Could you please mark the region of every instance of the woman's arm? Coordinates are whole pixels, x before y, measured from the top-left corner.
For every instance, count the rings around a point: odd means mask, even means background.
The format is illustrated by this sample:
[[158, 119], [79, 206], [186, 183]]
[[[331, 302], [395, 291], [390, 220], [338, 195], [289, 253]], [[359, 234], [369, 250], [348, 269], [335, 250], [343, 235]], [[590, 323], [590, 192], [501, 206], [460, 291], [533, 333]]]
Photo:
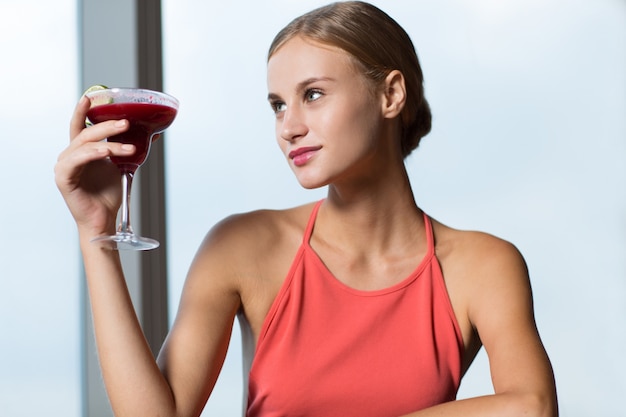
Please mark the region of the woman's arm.
[[179, 416], [199, 416], [215, 384], [226, 356], [235, 317], [241, 306], [238, 266], [244, 262], [245, 256], [238, 256], [239, 250], [237, 242], [247, 237], [233, 231], [238, 227], [226, 219], [213, 228], [205, 239], [192, 264], [185, 283], [175, 322], [163, 345], [157, 360], [159, 367], [171, 387], [177, 410]]
[[[539, 417], [554, 417], [558, 415], [556, 392], [552, 368], [537, 331], [535, 322], [531, 289], [526, 266], [522, 257], [514, 246], [506, 242], [487, 235], [477, 234], [468, 243], [471, 249], [464, 250], [458, 266], [470, 272], [458, 283], [453, 284], [456, 292], [460, 290], [466, 300], [468, 318], [480, 337], [489, 359], [491, 375], [495, 394], [451, 402], [407, 415], [413, 417], [445, 416], [482, 417], [534, 416]], [[459, 268], [453, 267], [455, 274]]]
[[199, 416], [216, 381], [227, 351], [235, 314], [239, 306], [239, 297], [226, 275], [220, 274], [216, 265], [222, 265], [217, 259], [217, 251], [212, 251], [209, 244], [204, 245], [188, 275], [176, 320], [158, 357], [158, 366], [154, 359], [142, 332], [130, 299], [116, 252], [106, 249], [95, 248], [89, 241], [82, 245], [92, 307], [95, 333], [100, 363], [108, 395], [116, 416]]
[[[181, 313], [167, 341], [159, 362], [163, 370], [158, 366], [147, 344], [130, 299], [118, 253], [90, 242], [93, 237], [114, 232], [117, 212], [121, 200], [120, 175], [117, 167], [107, 159], [112, 155], [127, 155], [135, 150], [102, 139], [127, 129], [129, 123], [112, 121], [85, 128], [84, 121], [90, 102], [83, 97], [77, 106], [70, 125], [71, 144], [60, 155], [55, 168], [56, 182], [77, 224], [92, 309], [95, 335], [100, 364], [107, 392], [116, 416], [198, 416], [221, 366], [239, 301], [229, 276], [223, 274], [231, 272], [223, 267], [225, 257], [216, 256], [208, 257], [210, 243], [206, 244], [197, 257], [196, 266], [190, 272], [180, 309]], [[221, 248], [220, 256], [229, 252]]]

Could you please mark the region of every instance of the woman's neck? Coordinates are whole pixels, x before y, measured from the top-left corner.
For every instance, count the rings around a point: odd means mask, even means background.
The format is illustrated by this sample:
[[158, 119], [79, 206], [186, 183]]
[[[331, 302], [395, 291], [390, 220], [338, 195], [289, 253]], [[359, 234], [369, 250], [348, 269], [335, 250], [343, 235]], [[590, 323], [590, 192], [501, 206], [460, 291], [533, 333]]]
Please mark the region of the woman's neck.
[[353, 187], [345, 184], [340, 185], [334, 184], [329, 186], [327, 198], [320, 209], [314, 232], [321, 239], [342, 246], [348, 246], [357, 251], [365, 251], [384, 252], [389, 248], [414, 242], [416, 237], [421, 241], [420, 237], [424, 230], [422, 213], [415, 201], [406, 170], [402, 170], [394, 175], [387, 173], [379, 180], [368, 182], [367, 186], [358, 185]]

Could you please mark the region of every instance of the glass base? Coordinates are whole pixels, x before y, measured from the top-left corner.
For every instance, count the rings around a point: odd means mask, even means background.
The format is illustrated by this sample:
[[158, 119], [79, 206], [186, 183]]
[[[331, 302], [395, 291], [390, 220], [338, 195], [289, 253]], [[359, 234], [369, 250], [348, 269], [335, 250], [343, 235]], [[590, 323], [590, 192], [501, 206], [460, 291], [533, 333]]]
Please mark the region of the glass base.
[[137, 236], [133, 233], [127, 233], [119, 232], [115, 235], [109, 236], [103, 236], [92, 239], [91, 242], [102, 244], [114, 250], [151, 250], [159, 247], [160, 243], [154, 239]]

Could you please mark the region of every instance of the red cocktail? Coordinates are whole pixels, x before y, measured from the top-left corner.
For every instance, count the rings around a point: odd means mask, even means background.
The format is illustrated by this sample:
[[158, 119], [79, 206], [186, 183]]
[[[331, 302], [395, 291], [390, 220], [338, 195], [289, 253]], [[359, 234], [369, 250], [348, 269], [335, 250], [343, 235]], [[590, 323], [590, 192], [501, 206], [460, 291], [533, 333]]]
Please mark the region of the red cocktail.
[[152, 135], [164, 131], [173, 121], [177, 113], [177, 109], [163, 104], [127, 102], [129, 103], [115, 103], [99, 105], [90, 109], [87, 114], [88, 119], [95, 124], [103, 121], [125, 119], [129, 121], [129, 128], [125, 133], [107, 138], [109, 141], [133, 144], [136, 148], [135, 154], [127, 157], [111, 157], [112, 162], [118, 165], [122, 172], [128, 171], [133, 172], [144, 162], [149, 152]]
[[179, 104], [177, 99], [164, 93], [144, 89], [116, 88], [110, 89], [96, 86], [89, 89], [85, 95], [91, 100], [91, 107], [87, 113], [88, 124], [94, 124], [110, 120], [126, 119], [129, 123], [129, 129], [121, 134], [107, 138], [107, 141], [126, 143], [135, 145], [136, 150], [132, 155], [125, 157], [112, 156], [111, 161], [117, 165], [122, 175], [122, 195], [121, 222], [115, 235], [97, 237], [94, 241], [107, 243], [115, 249], [145, 250], [159, 247], [159, 242], [155, 240], [138, 236], [134, 233], [130, 224], [130, 194], [133, 175], [137, 169], [146, 159], [149, 153], [152, 137], [169, 127], [175, 118], [177, 113]]

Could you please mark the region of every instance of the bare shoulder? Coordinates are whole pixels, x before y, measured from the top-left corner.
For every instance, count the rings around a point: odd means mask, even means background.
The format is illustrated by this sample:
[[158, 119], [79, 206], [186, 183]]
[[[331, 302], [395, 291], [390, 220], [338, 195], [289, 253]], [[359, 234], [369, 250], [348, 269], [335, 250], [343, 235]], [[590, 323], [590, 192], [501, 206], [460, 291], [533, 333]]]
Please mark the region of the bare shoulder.
[[274, 251], [285, 242], [293, 242], [304, 229], [313, 204], [308, 204], [301, 206], [280, 210], [264, 209], [230, 215], [215, 225], [207, 234], [200, 249], [215, 251], [225, 257], [246, 255], [253, 257], [259, 256], [264, 257], [269, 252]]
[[495, 285], [494, 281], [521, 280], [526, 281], [528, 273], [523, 256], [513, 243], [488, 233], [477, 231], [466, 231], [452, 228], [433, 220], [433, 226], [435, 235], [437, 256], [444, 267], [454, 276], [450, 278], [471, 280], [473, 285], [490, 283]]
[[532, 297], [526, 262], [515, 244], [486, 232], [457, 230], [433, 220], [436, 253], [439, 260], [452, 304], [463, 333], [466, 346], [469, 350], [477, 349], [481, 341], [484, 343], [487, 335], [486, 327], [495, 328], [495, 320], [509, 325], [523, 316], [526, 326], [533, 326]]
[[284, 269], [288, 267], [300, 244], [306, 224], [314, 203], [282, 210], [272, 210], [266, 209], [230, 215], [212, 227], [205, 237], [196, 255], [190, 272], [198, 276], [209, 275], [217, 277], [225, 284], [230, 284], [232, 289], [238, 292], [242, 291], [241, 285], [250, 283], [251, 278], [257, 281], [270, 277], [279, 276]]

